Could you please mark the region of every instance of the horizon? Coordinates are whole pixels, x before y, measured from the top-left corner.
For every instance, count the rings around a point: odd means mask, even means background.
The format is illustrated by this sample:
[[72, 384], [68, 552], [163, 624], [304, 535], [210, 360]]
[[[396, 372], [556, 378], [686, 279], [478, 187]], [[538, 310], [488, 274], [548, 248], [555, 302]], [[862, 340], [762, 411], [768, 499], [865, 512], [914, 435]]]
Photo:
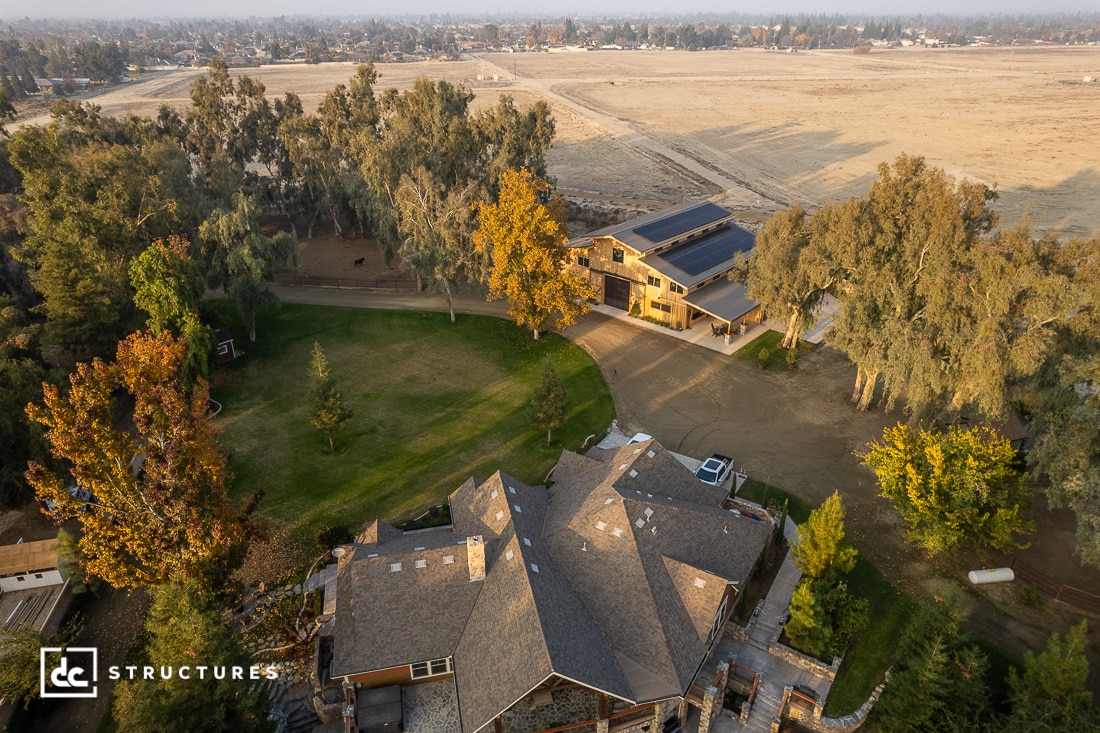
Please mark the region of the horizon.
[[1034, 4], [1011, 0], [1006, 3], [993, 0], [930, 0], [915, 6], [909, 3], [878, 3], [865, 0], [843, 0], [839, 3], [824, 3], [813, 0], [779, 6], [760, 0], [751, 0], [734, 8], [714, 0], [700, 0], [697, 7], [686, 10], [669, 10], [669, 3], [645, 0], [628, 4], [622, 0], [612, 0], [595, 7], [590, 3], [562, 4], [556, 13], [547, 13], [544, 6], [532, 6], [531, 10], [517, 10], [515, 4], [494, 0], [479, 0], [456, 12], [455, 6], [438, 0], [420, 0], [406, 5], [406, 13], [374, 12], [351, 0], [316, 0], [307, 4], [285, 0], [236, 0], [228, 12], [226, 3], [213, 0], [197, 0], [178, 6], [183, 9], [178, 12], [135, 0], [112, 0], [99, 6], [94, 16], [87, 13], [87, 4], [76, 0], [43, 0], [30, 11], [14, 15], [0, 14], [0, 21], [7, 23], [28, 19], [33, 20], [97, 21], [264, 20], [283, 17], [299, 19], [423, 19], [429, 16], [439, 16], [439, 20], [468, 21], [500, 19], [516, 20], [641, 18], [682, 19], [693, 16], [731, 16], [746, 15], [783, 17], [855, 15], [866, 18], [931, 17], [961, 18], [974, 17], [1047, 17], [1073, 15], [1099, 16], [1094, 5], [1084, 0], [1052, 0], [1036, 11]]

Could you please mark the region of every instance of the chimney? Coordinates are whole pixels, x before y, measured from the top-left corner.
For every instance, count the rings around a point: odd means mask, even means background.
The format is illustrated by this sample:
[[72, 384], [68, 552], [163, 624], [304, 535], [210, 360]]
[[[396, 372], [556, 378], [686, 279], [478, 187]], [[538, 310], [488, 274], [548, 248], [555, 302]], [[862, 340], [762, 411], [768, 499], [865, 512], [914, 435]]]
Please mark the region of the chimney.
[[485, 576], [485, 550], [482, 535], [468, 537], [466, 545], [467, 550], [470, 580], [471, 582], [484, 580]]

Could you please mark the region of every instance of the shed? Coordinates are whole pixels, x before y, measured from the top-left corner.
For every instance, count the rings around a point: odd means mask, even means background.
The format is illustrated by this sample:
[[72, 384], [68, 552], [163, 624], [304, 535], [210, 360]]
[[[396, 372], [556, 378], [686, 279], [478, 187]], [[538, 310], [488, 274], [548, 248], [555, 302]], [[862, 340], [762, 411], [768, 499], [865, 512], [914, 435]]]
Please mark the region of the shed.
[[216, 329], [214, 332], [216, 344], [217, 359], [219, 363], [229, 362], [243, 354], [235, 349], [234, 340], [230, 332], [226, 329]]

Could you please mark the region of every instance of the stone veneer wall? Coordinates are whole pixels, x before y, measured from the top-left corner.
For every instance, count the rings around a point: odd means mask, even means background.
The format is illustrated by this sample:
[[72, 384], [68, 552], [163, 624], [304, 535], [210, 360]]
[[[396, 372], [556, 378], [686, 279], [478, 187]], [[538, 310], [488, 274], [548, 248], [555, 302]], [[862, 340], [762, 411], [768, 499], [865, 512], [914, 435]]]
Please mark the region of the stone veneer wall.
[[855, 712], [838, 718], [819, 717], [820, 705], [815, 707], [815, 717], [803, 717], [798, 720], [799, 725], [818, 733], [852, 733], [862, 726], [879, 698], [886, 684], [886, 679], [872, 691], [868, 700]]
[[820, 661], [774, 641], [769, 646], [769, 652], [774, 656], [815, 675], [823, 678], [831, 682], [835, 681], [836, 674], [842, 661], [842, 657], [836, 657], [831, 665], [826, 665]]

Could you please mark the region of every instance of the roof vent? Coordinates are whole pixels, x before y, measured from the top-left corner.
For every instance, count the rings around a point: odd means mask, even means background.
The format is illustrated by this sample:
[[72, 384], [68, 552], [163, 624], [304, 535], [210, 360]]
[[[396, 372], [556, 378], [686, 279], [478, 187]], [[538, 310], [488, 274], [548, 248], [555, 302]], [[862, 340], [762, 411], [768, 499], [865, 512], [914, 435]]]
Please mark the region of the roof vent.
[[619, 468], [620, 471], [625, 470], [628, 466], [628, 464], [624, 463]]
[[654, 458], [655, 456], [655, 452], [651, 450], [647, 452], [647, 456], [650, 458]]
[[536, 573], [539, 573], [539, 569], [537, 564], [533, 563], [531, 565], [531, 570]]
[[516, 490], [514, 487], [510, 486], [508, 488], [510, 493], [512, 494], [516, 494]]
[[638, 471], [633, 469], [629, 472], [630, 477], [637, 477], [638, 475]]
[[657, 528], [654, 524], [651, 529], [651, 533], [655, 535], [657, 530]]
[[455, 564], [455, 556], [451, 555], [444, 556], [442, 561], [444, 565]]
[[402, 563], [391, 563], [390, 568], [391, 572], [396, 572], [401, 571], [402, 567]]
[[368, 554], [367, 557], [368, 559], [378, 557], [379, 555], [379, 553], [371, 553], [373, 554]]
[[523, 540], [524, 544], [529, 547], [531, 546], [531, 542], [528, 538], [524, 537]]
[[494, 499], [499, 495], [499, 491], [495, 489], [493, 491], [492, 489], [490, 496]]
[[521, 506], [517, 504], [518, 505], [513, 505], [513, 507], [516, 513], [522, 513], [522, 511]]
[[415, 567], [419, 569], [423, 569], [427, 567], [427, 561], [423, 559], [419, 559], [415, 561]]
[[502, 520], [504, 516], [504, 512], [502, 511], [497, 511], [495, 515], [496, 520]]
[[604, 503], [605, 505], [609, 505], [613, 503], [614, 502], [614, 498], [607, 498]]
[[606, 530], [607, 524], [606, 522], [602, 521], [597, 521], [595, 525], [598, 530], [602, 531]]
[[514, 555], [513, 551], [509, 549], [506, 553], [505, 557], [508, 561], [509, 560], [513, 559]]
[[698, 577], [694, 579], [694, 586], [698, 588], [704, 588], [706, 584], [706, 580]]
[[638, 518], [640, 519], [636, 520], [635, 525], [639, 528], [643, 528], [645, 525], [645, 520]]
[[617, 527], [612, 530], [612, 534], [617, 537], [622, 537], [623, 535], [623, 530]]
[[641, 448], [639, 447], [634, 450], [634, 453], [635, 455], [641, 452]]
[[414, 551], [422, 551], [426, 550], [426, 547], [420, 546], [422, 547], [416, 547], [415, 546]]
[[646, 515], [647, 519], [652, 517], [654, 513], [653, 509], [647, 507], [644, 511], [645, 516]]

